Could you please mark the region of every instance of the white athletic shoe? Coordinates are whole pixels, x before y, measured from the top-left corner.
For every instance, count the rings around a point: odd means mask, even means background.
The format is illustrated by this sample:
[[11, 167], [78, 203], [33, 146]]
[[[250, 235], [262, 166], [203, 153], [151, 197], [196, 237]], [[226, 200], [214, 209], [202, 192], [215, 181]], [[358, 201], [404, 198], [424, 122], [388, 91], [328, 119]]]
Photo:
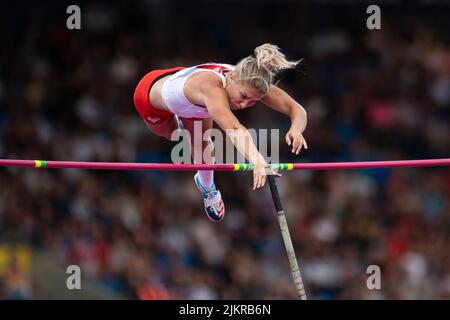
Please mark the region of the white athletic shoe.
[[214, 183], [211, 191], [207, 191], [201, 184], [199, 177], [197, 172], [194, 177], [195, 182], [197, 186], [202, 193], [203, 199], [204, 199], [205, 211], [207, 215], [212, 221], [217, 222], [221, 221], [223, 219], [225, 212], [225, 208], [222, 199], [220, 191], [216, 189], [216, 187]]

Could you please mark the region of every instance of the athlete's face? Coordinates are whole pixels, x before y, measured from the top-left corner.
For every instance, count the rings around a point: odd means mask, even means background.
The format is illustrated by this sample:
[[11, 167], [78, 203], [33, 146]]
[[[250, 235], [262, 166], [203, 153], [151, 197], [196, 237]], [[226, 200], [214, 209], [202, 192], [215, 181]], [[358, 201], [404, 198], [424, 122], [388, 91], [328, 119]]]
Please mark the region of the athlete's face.
[[264, 94], [261, 93], [254, 88], [242, 82], [235, 79], [233, 73], [228, 78], [228, 82], [226, 88], [225, 88], [228, 94], [230, 106], [231, 110], [238, 110], [247, 108], [252, 106], [264, 97]]

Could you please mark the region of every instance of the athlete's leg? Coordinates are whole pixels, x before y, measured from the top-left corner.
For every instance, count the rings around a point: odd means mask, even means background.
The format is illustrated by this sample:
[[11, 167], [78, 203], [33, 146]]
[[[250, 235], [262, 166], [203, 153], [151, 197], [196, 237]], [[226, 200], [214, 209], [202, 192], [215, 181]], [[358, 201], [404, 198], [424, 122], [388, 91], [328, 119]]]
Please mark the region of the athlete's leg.
[[[193, 120], [182, 118], [183, 127], [188, 130], [191, 137], [191, 153], [195, 163], [202, 163], [211, 164], [215, 163], [214, 152], [214, 146], [210, 136], [206, 134], [207, 130], [212, 128], [212, 119], [197, 120]], [[225, 207], [219, 190], [217, 190], [213, 180], [214, 172], [213, 170], [199, 170], [194, 177], [196, 184], [201, 191], [204, 199], [205, 210], [209, 218], [214, 221], [217, 222], [223, 219], [225, 211]]]
[[[215, 163], [214, 152], [214, 146], [211, 139], [209, 135], [205, 136], [206, 131], [212, 128], [212, 119], [195, 120], [183, 118], [181, 118], [184, 128], [189, 131], [191, 139], [191, 153], [194, 163], [198, 164], [200, 163], [213, 164]], [[199, 170], [198, 174], [200, 181], [205, 188], [205, 189], [209, 190], [212, 188], [214, 171], [212, 170]], [[204, 150], [213, 151], [209, 154], [204, 154]]]
[[153, 133], [159, 136], [165, 137], [166, 139], [171, 140], [172, 133], [176, 130], [178, 129], [178, 123], [176, 120], [175, 116], [171, 117], [163, 120], [156, 124], [152, 124], [152, 123], [146, 121], [147, 126], [150, 130]]
[[171, 140], [172, 132], [178, 128], [178, 124], [173, 113], [155, 108], [152, 104], [150, 95], [153, 94], [153, 103], [160, 104], [161, 100], [156, 93], [157, 89], [162, 85], [162, 80], [166, 77], [161, 77], [169, 70], [157, 70], [148, 73], [141, 79], [135, 89], [133, 97], [134, 105], [137, 111], [146, 124], [150, 131], [159, 136], [165, 137], [167, 139]]

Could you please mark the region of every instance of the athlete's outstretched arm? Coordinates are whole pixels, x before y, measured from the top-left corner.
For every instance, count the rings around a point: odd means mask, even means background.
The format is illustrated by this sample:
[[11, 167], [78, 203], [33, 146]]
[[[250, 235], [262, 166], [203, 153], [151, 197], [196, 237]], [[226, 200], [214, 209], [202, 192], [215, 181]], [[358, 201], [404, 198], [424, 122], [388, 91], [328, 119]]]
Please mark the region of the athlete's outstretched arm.
[[254, 178], [253, 189], [254, 189], [264, 186], [266, 179], [266, 174], [265, 167], [267, 163], [264, 158], [257, 149], [249, 132], [238, 120], [231, 111], [229, 107], [228, 97], [224, 89], [218, 84], [205, 83], [202, 86], [201, 90], [203, 94], [204, 103], [211, 117], [228, 136], [237, 150], [251, 163], [255, 164], [253, 172]]
[[306, 110], [283, 90], [273, 85], [271, 85], [269, 90], [265, 96], [260, 100], [267, 106], [279, 112], [290, 116], [291, 120], [291, 126], [285, 138], [287, 144], [292, 147], [292, 153], [298, 154], [303, 146], [307, 149], [308, 147], [306, 141], [302, 135], [307, 126], [307, 115]]

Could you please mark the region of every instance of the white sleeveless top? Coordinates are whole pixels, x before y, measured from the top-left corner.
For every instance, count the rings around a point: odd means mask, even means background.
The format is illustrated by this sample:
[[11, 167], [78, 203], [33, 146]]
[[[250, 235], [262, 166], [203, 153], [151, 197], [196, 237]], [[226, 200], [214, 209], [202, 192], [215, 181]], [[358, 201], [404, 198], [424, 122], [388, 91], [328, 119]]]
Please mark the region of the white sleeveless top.
[[210, 118], [207, 108], [193, 104], [185, 97], [183, 89], [186, 81], [192, 74], [199, 72], [208, 71], [216, 74], [221, 78], [224, 88], [226, 84], [226, 79], [223, 72], [225, 72], [234, 70], [234, 66], [229, 64], [207, 63], [206, 64], [198, 65], [183, 69], [171, 75], [165, 82], [162, 88], [161, 95], [164, 103], [171, 112], [181, 117], [188, 118]]

